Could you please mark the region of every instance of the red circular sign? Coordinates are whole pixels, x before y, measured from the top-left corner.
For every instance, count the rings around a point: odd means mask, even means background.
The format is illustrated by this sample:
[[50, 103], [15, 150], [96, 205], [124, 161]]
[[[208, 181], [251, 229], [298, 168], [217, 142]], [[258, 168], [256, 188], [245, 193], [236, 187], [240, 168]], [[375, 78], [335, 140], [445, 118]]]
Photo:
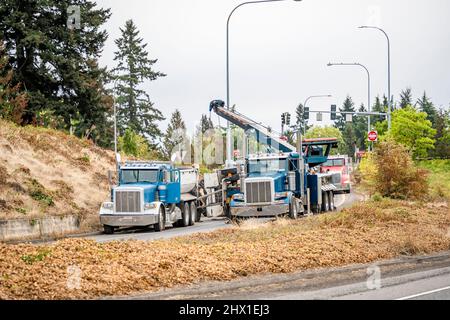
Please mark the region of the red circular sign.
[[371, 131], [370, 133], [369, 131], [368, 137], [369, 141], [374, 142], [378, 140], [378, 133], [375, 131]]

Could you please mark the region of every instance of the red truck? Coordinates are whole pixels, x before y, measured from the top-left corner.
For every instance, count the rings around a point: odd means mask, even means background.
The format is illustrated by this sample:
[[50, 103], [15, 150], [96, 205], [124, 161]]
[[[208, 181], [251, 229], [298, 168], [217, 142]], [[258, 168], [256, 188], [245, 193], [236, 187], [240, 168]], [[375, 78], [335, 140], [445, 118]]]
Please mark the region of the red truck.
[[344, 156], [341, 155], [337, 156], [330, 156], [327, 162], [321, 165], [320, 172], [323, 173], [332, 173], [332, 183], [336, 188], [335, 193], [350, 193], [351, 191], [350, 170], [351, 172], [351, 158]]

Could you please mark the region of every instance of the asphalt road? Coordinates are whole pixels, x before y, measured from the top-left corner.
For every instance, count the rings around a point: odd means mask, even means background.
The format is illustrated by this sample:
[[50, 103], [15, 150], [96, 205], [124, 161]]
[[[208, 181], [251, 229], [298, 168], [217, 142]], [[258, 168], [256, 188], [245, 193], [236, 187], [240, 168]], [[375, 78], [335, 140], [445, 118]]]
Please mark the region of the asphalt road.
[[[162, 290], [160, 292], [146, 293], [131, 297], [116, 297], [116, 299], [163, 300], [179, 299], [192, 300], [204, 299], [211, 300], [337, 300], [450, 300], [450, 251], [438, 254], [419, 257], [403, 257], [393, 260], [377, 262], [376, 264], [357, 265], [335, 268], [311, 270], [290, 274], [279, 274], [249, 277], [226, 282], [209, 282], [188, 286]], [[375, 266], [379, 271], [378, 276], [372, 279], [373, 271]], [[378, 282], [374, 282], [375, 278]]]
[[[112, 235], [101, 234], [84, 237], [101, 242], [128, 240], [139, 240], [148, 241], [166, 239], [198, 233], [210, 232], [221, 229], [228, 228], [232, 226], [225, 218], [203, 218], [201, 223], [197, 223], [193, 226], [184, 228], [168, 228], [162, 232], [155, 232], [151, 229], [129, 229], [118, 232]], [[343, 194], [341, 195], [337, 195], [335, 199], [335, 204], [339, 211], [340, 210], [351, 205], [362, 198], [358, 195], [352, 194]]]

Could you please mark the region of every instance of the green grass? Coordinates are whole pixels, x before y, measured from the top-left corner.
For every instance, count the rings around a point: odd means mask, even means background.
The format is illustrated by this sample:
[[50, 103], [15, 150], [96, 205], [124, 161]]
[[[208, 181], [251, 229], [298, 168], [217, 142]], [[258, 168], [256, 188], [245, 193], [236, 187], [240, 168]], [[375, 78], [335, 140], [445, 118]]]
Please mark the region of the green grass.
[[428, 160], [418, 162], [418, 166], [421, 168], [426, 169], [430, 172], [429, 178], [431, 193], [432, 196], [440, 198], [450, 199], [450, 160]]

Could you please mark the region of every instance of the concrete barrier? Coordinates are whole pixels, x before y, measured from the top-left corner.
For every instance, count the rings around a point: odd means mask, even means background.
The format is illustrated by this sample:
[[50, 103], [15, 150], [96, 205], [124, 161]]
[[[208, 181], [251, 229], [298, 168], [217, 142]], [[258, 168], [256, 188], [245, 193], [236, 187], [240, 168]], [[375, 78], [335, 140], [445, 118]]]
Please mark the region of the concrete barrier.
[[31, 219], [0, 220], [0, 241], [28, 240], [35, 239], [39, 239], [63, 235], [76, 232], [79, 230], [80, 224], [80, 219], [76, 216], [68, 215], [70, 216], [50, 217]]

